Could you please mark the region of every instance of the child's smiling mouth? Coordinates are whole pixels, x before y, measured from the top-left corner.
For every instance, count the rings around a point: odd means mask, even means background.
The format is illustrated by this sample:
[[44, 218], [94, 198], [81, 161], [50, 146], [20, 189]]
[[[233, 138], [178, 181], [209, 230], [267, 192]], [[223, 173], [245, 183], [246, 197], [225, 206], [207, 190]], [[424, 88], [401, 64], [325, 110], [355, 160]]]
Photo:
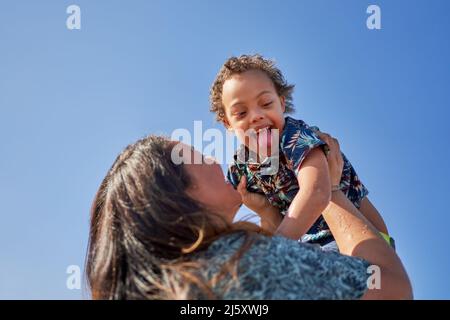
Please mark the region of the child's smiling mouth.
[[252, 130], [253, 130], [257, 133], [255, 134], [259, 134], [267, 130], [269, 130], [269, 131], [273, 129], [273, 125], [271, 124], [267, 124], [265, 125], [256, 127], [251, 129]]
[[263, 153], [267, 153], [268, 149], [271, 147], [272, 143], [272, 134], [271, 129], [272, 131], [272, 126], [268, 125], [267, 126], [261, 127], [257, 130], [256, 131], [256, 138], [259, 154], [262, 150]]

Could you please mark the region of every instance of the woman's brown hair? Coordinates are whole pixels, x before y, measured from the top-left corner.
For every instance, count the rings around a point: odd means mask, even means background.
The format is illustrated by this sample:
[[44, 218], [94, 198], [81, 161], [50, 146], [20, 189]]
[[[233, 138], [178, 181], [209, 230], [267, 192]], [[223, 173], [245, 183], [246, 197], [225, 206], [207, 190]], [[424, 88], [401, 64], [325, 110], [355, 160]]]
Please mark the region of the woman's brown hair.
[[[213, 291], [214, 284], [229, 273], [236, 279], [237, 263], [242, 254], [250, 247], [254, 234], [261, 231], [257, 226], [249, 223], [225, 224], [221, 227], [216, 223], [220, 217], [202, 207], [202, 205], [187, 195], [186, 190], [191, 184], [191, 180], [183, 165], [174, 164], [171, 160], [171, 152], [175, 143], [161, 136], [148, 136], [127, 147], [117, 158], [99, 187], [92, 206], [91, 213], [90, 233], [86, 264], [87, 284], [93, 299], [176, 299], [217, 298]], [[196, 253], [207, 248], [211, 242], [221, 236], [242, 230], [246, 236], [243, 245], [217, 275], [210, 279], [203, 279], [198, 273], [201, 262], [193, 258]]]

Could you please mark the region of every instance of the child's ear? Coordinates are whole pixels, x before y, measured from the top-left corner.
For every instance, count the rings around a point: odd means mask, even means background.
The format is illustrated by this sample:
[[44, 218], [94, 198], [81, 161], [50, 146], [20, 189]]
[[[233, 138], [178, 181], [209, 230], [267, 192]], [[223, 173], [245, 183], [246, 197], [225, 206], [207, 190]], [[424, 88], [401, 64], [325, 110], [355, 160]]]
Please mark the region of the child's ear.
[[284, 96], [280, 96], [280, 101], [283, 113], [284, 113], [286, 109], [285, 104], [285, 98]]

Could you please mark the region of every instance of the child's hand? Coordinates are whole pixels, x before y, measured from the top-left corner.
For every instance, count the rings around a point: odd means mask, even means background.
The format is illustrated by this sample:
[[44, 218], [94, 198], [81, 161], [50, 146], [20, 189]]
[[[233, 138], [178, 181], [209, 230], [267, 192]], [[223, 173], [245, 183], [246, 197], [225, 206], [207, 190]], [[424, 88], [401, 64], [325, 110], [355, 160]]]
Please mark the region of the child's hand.
[[245, 205], [246, 206], [253, 211], [259, 214], [266, 208], [271, 205], [267, 198], [263, 195], [256, 193], [247, 191], [246, 184], [247, 183], [245, 174], [243, 175], [237, 187], [237, 191], [241, 194], [242, 200]]
[[242, 176], [241, 180], [237, 188], [238, 191], [241, 195], [243, 203], [250, 209], [259, 215], [261, 222], [261, 227], [270, 233], [274, 234], [277, 228], [281, 224], [282, 216], [277, 208], [271, 205], [267, 198], [263, 195], [257, 193], [249, 192], [246, 188], [246, 176]]

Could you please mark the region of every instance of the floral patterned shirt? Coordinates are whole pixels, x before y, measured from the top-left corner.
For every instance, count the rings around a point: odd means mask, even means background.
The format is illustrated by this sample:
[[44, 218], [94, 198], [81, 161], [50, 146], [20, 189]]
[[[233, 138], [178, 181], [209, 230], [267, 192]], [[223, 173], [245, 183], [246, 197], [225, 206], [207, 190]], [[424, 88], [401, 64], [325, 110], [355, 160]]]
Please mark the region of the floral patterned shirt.
[[[234, 157], [234, 162], [228, 170], [227, 178], [236, 189], [242, 176], [246, 174], [247, 182], [247, 189], [251, 192], [255, 192], [265, 195], [271, 204], [279, 209], [282, 214], [286, 214], [291, 203], [300, 188], [297, 178], [302, 163], [312, 149], [326, 146], [325, 142], [319, 139], [315, 132], [319, 128], [308, 126], [304, 121], [286, 117], [283, 132], [281, 133], [278, 158], [279, 166], [274, 174], [268, 174], [273, 158], [266, 158], [262, 163], [258, 163], [256, 155], [243, 145], [239, 147]], [[362, 200], [369, 192], [361, 182], [349, 160], [343, 154], [344, 166], [340, 185], [341, 189], [351, 202], [359, 209]], [[302, 239], [303, 241], [324, 244], [334, 240], [325, 221], [321, 216]]]

